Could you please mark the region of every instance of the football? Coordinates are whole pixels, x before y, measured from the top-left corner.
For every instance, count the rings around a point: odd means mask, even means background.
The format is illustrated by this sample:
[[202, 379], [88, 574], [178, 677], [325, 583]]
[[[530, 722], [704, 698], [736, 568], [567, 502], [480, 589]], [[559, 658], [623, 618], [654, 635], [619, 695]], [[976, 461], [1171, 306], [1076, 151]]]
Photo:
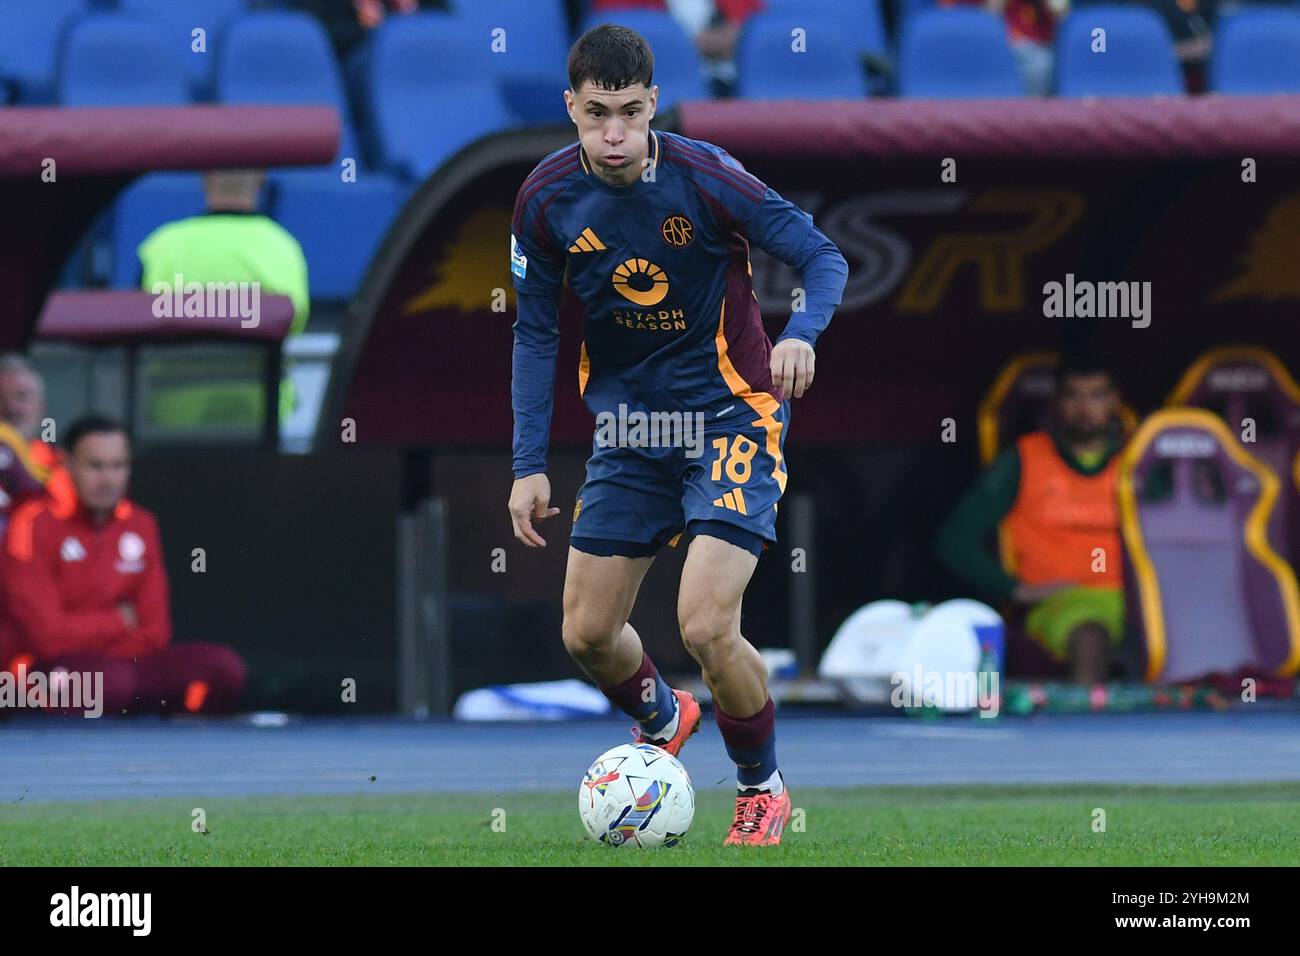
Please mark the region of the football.
[[584, 828], [592, 838], [609, 846], [657, 847], [675, 845], [691, 826], [695, 810], [694, 790], [685, 767], [664, 749], [649, 743], [619, 745], [600, 755], [587, 770], [579, 789], [579, 812]]

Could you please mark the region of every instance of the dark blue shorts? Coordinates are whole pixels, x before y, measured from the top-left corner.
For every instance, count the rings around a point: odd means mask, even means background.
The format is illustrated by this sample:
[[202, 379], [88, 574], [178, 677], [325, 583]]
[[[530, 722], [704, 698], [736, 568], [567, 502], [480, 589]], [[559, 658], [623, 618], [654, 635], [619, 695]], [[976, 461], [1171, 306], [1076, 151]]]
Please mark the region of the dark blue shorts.
[[705, 422], [702, 440], [697, 437], [692, 448], [663, 448], [596, 445], [587, 465], [587, 478], [575, 501], [571, 545], [592, 554], [619, 554], [632, 557], [649, 556], [684, 532], [689, 536], [703, 533], [722, 538], [757, 554], [764, 544], [774, 542], [777, 507], [786, 483], [783, 449], [789, 416], [789, 403], [782, 403], [770, 414], [763, 417], [737, 400], [741, 417], [714, 425]]

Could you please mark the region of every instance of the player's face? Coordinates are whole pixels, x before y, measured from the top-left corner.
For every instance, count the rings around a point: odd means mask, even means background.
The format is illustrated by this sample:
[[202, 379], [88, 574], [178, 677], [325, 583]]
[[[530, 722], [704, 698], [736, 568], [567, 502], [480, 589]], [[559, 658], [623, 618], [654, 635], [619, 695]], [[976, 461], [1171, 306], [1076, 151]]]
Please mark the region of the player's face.
[[1118, 397], [1109, 375], [1102, 373], [1067, 376], [1061, 384], [1058, 396], [1058, 412], [1061, 424], [1067, 438], [1076, 441], [1088, 441], [1102, 436], [1117, 412]]
[[44, 404], [40, 383], [34, 375], [25, 371], [13, 371], [0, 374], [0, 418], [11, 425], [28, 439], [34, 438], [39, 429], [44, 410]]
[[74, 451], [68, 458], [67, 467], [81, 502], [92, 511], [109, 511], [125, 496], [130, 470], [129, 446], [126, 436], [119, 432], [87, 434], [79, 440]]
[[644, 160], [648, 155], [650, 121], [655, 114], [658, 87], [638, 84], [615, 91], [598, 88], [586, 80], [577, 91], [565, 91], [565, 101], [571, 118], [577, 127], [582, 146], [593, 165], [593, 170], [604, 179], [617, 183], [630, 183], [641, 173]]

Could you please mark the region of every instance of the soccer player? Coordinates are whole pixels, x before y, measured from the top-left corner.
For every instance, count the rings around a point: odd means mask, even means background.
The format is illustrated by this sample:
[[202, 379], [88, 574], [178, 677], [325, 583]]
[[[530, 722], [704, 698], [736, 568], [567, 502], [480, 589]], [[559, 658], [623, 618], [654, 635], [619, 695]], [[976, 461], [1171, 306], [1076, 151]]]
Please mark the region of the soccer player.
[[[638, 722], [638, 738], [677, 754], [701, 721], [694, 695], [667, 687], [628, 621], [641, 582], [661, 545], [689, 541], [677, 603], [683, 643], [702, 668], [728, 754], [738, 766], [738, 804], [726, 844], [777, 844], [792, 806], [775, 758], [774, 705], [767, 692], [765, 662], [740, 633], [741, 600], [763, 546], [773, 541], [777, 504], [788, 478], [782, 456], [791, 399], [802, 396], [814, 380], [814, 345], [841, 300], [848, 264], [808, 215], [756, 178], [718, 146], [650, 129], [657, 102], [652, 53], [643, 38], [627, 28], [602, 24], [578, 38], [569, 55], [565, 102], [580, 140], [543, 158], [519, 190], [512, 217], [511, 268], [518, 301], [513, 354], [514, 481], [509, 506], [516, 537], [530, 547], [546, 546], [534, 524], [557, 513], [545, 468], [558, 341], [557, 312], [564, 277], [585, 306], [585, 338], [580, 353], [579, 390], [599, 423], [585, 481], [576, 499], [564, 591], [563, 639], [567, 650], [613, 703]], [[750, 277], [750, 241], [802, 272], [805, 308], [794, 312], [774, 347], [765, 332]], [[670, 441], [638, 424], [680, 422]]]

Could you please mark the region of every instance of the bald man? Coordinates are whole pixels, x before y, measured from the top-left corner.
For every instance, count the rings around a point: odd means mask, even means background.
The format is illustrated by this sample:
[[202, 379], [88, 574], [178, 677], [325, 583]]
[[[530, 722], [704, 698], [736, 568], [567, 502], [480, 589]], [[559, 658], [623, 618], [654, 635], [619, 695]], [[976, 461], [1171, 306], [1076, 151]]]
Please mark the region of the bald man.
[[56, 448], [37, 438], [46, 415], [44, 382], [39, 373], [27, 359], [15, 353], [0, 354], [0, 532], [15, 508], [25, 500], [45, 494], [66, 503], [76, 494]]

